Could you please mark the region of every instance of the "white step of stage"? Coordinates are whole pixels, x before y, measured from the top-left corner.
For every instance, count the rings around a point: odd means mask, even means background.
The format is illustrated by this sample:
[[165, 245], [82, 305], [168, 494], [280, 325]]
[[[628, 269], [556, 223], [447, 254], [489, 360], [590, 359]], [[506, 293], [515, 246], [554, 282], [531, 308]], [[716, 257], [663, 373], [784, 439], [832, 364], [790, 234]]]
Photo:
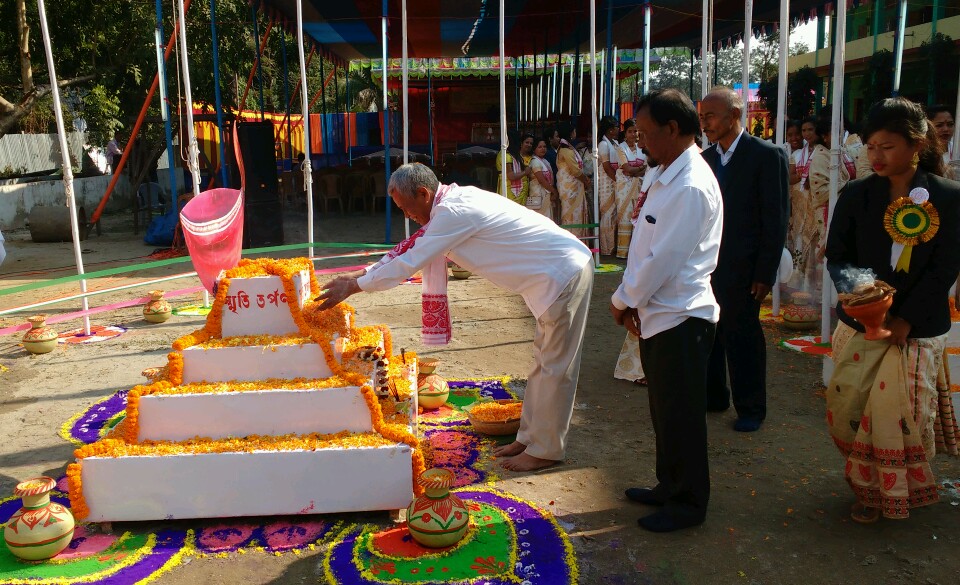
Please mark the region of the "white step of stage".
[[[231, 279], [222, 314], [222, 337], [253, 335], [283, 335], [298, 334], [298, 329], [290, 313], [282, 280], [277, 276], [262, 276], [249, 278], [237, 278]], [[306, 269], [293, 276], [292, 280], [297, 294], [297, 299], [293, 300], [301, 309], [310, 294], [310, 274]]]
[[260, 451], [249, 453], [218, 453], [191, 455], [108, 457], [83, 458], [81, 480], [89, 515], [84, 521], [101, 522], [339, 513], [354, 511], [394, 510], [407, 507], [412, 498], [412, 449], [403, 443], [389, 446], [346, 449], [324, 449], [313, 451]]
[[205, 349], [201, 346], [189, 347], [183, 351], [183, 384], [201, 382], [254, 381], [268, 379], [292, 379], [300, 377], [309, 379], [326, 378], [333, 375], [327, 363], [320, 345], [315, 343], [306, 343], [301, 345], [278, 345], [223, 347]]
[[370, 411], [359, 388], [355, 386], [333, 388], [288, 390], [284, 389], [216, 393], [170, 394], [157, 393], [141, 397], [138, 403], [138, 441], [182, 441], [198, 436], [214, 439], [254, 435], [267, 436], [279, 436], [289, 434], [333, 434], [341, 431], [358, 432], [369, 432], [373, 430]]

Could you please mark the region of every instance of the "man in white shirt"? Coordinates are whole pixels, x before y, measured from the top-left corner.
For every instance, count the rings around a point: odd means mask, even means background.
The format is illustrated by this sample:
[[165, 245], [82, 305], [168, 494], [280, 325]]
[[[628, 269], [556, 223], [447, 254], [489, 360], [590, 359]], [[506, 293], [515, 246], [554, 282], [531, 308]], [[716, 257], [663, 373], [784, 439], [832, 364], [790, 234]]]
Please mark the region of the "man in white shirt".
[[656, 532], [667, 532], [701, 524], [705, 518], [710, 489], [707, 453], [706, 398], [707, 367], [720, 310], [710, 286], [710, 276], [716, 266], [722, 233], [723, 209], [719, 188], [712, 172], [700, 155], [694, 139], [699, 129], [698, 112], [688, 97], [677, 89], [657, 90], [640, 99], [636, 120], [641, 145], [647, 150], [650, 164], [659, 164], [646, 172], [634, 217], [635, 224], [623, 281], [612, 297], [610, 310], [616, 322], [639, 336], [642, 365], [648, 381], [648, 395], [652, 420], [656, 436], [656, 473], [658, 485], [652, 488], [630, 488], [625, 491], [628, 499], [663, 509], [638, 520], [641, 527]]
[[397, 247], [395, 257], [326, 284], [321, 309], [335, 305], [356, 293], [389, 290], [438, 258], [447, 257], [465, 269], [484, 277], [500, 287], [521, 295], [538, 322], [534, 342], [535, 365], [527, 381], [521, 423], [516, 442], [495, 450], [505, 469], [527, 472], [563, 461], [579, 373], [581, 350], [593, 280], [592, 255], [583, 243], [540, 213], [478, 188], [441, 185], [429, 167], [416, 163], [401, 166], [390, 178], [388, 193], [405, 215], [425, 228]]

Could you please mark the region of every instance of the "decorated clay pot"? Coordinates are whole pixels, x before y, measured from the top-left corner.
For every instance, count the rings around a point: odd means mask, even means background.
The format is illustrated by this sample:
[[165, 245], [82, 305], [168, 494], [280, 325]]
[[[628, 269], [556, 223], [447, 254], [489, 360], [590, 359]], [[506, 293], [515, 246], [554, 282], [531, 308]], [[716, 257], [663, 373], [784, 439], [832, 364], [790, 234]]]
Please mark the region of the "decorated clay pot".
[[41, 560], [50, 558], [61, 552], [70, 542], [73, 536], [75, 521], [70, 511], [62, 505], [50, 501], [50, 491], [56, 487], [56, 481], [49, 477], [39, 477], [19, 483], [14, 490], [15, 496], [22, 498], [23, 506], [10, 519], [4, 527], [4, 538], [9, 549], [14, 555], [26, 560]]
[[51, 352], [57, 345], [58, 337], [58, 333], [52, 328], [45, 326], [46, 315], [38, 315], [27, 318], [31, 325], [31, 329], [24, 335], [22, 342], [25, 349], [29, 352], [35, 354], [42, 354]]
[[441, 548], [450, 546], [460, 541], [468, 530], [470, 518], [468, 509], [461, 499], [449, 492], [455, 478], [454, 473], [449, 469], [432, 468], [423, 472], [418, 479], [418, 483], [425, 488], [425, 493], [414, 500], [407, 509], [407, 523], [411, 536], [421, 545], [432, 548]]
[[423, 357], [418, 359], [418, 371], [420, 376], [424, 375], [433, 374], [440, 362], [439, 358]]
[[892, 335], [891, 331], [883, 327], [884, 321], [888, 310], [892, 304], [893, 300], [893, 295], [889, 294], [881, 299], [873, 302], [860, 305], [850, 305], [844, 304], [843, 308], [846, 314], [858, 321], [865, 329], [864, 339], [869, 340], [880, 340], [888, 338]]
[[447, 401], [449, 394], [449, 388], [445, 379], [436, 374], [429, 374], [425, 375], [421, 375], [418, 380], [418, 405], [429, 410], [440, 408]]
[[172, 309], [169, 303], [163, 299], [164, 291], [154, 290], [156, 291], [148, 291], [151, 299], [143, 308], [143, 315], [145, 320], [152, 323], [162, 323], [169, 319]]
[[784, 306], [782, 310], [782, 317], [784, 326], [791, 329], [798, 330], [808, 330], [816, 328], [819, 324], [820, 320], [820, 313], [816, 306], [811, 302], [812, 300], [810, 293], [802, 292], [798, 292], [791, 295], [791, 304]]

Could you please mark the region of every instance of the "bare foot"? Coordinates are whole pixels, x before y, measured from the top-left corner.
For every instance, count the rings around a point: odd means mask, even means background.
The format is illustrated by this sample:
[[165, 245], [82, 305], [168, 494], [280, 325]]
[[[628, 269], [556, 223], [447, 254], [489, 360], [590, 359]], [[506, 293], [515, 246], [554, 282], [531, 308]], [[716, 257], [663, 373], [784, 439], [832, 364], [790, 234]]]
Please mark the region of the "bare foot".
[[526, 446], [518, 441], [514, 441], [513, 443], [497, 447], [492, 451], [495, 457], [510, 457], [521, 454], [525, 450]]
[[538, 458], [524, 452], [503, 461], [500, 465], [505, 469], [515, 471], [532, 471], [548, 467], [559, 463], [559, 461]]

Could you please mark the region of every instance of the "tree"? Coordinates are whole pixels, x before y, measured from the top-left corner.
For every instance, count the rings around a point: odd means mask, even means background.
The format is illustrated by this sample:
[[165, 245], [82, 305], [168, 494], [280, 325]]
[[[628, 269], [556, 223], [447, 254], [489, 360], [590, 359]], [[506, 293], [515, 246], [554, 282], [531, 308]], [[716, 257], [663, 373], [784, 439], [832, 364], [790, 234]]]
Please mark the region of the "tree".
[[[787, 87], [787, 94], [788, 100], [786, 112], [789, 119], [802, 119], [813, 113], [813, 107], [816, 100], [816, 86], [820, 83], [820, 79], [814, 70], [807, 66], [805, 66], [788, 76]], [[778, 76], [774, 75], [773, 77], [761, 83], [758, 92], [758, 96], [768, 111], [775, 113], [778, 109], [778, 97], [777, 92]]]

